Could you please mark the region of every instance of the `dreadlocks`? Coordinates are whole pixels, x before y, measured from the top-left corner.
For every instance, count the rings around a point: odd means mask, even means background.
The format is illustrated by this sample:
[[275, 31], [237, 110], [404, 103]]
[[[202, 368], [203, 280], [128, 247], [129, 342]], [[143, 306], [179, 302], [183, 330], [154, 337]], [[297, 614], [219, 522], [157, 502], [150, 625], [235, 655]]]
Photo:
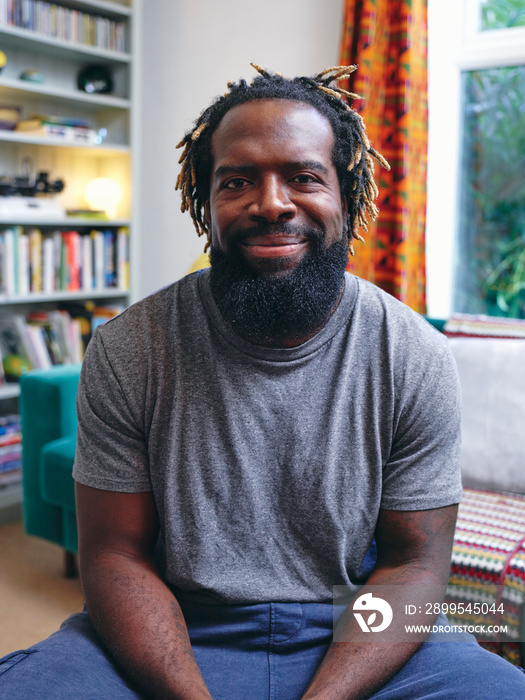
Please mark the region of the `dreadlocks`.
[[272, 74], [252, 62], [259, 74], [249, 85], [243, 78], [238, 83], [228, 82], [229, 91], [219, 97], [200, 115], [193, 130], [187, 134], [177, 146], [184, 149], [179, 160], [182, 166], [175, 188], [181, 190], [182, 203], [181, 211], [189, 211], [198, 235], [207, 234], [209, 243], [209, 230], [203, 219], [204, 205], [209, 198], [212, 163], [211, 139], [216, 128], [223, 117], [232, 107], [254, 100], [276, 98], [300, 101], [311, 105], [330, 121], [335, 139], [334, 151], [332, 157], [339, 179], [341, 195], [348, 199], [347, 230], [349, 252], [354, 255], [353, 240], [365, 241], [358, 232], [360, 228], [367, 232], [368, 218], [375, 220], [379, 212], [373, 200], [379, 195], [373, 175], [373, 158], [389, 171], [390, 167], [384, 158], [371, 147], [362, 117], [348, 104], [347, 99], [361, 99], [361, 97], [338, 86], [336, 82], [346, 79], [358, 68], [354, 65], [329, 67], [314, 77], [299, 77], [289, 80], [277, 73]]

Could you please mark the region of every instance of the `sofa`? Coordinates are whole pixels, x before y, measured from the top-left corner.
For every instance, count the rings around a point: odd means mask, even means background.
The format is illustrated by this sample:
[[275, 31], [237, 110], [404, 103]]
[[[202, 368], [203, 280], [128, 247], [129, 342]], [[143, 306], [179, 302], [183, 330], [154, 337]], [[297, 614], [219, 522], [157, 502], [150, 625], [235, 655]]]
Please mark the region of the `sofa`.
[[[446, 603], [454, 604], [490, 600], [499, 608], [503, 604], [505, 612], [485, 619], [487, 623], [506, 623], [510, 630], [507, 635], [495, 634], [479, 641], [517, 665], [525, 659], [521, 638], [525, 629], [525, 443], [525, 343], [515, 338], [462, 337], [469, 334], [449, 334], [449, 342], [458, 366], [463, 395], [463, 440], [462, 467], [464, 486], [464, 501], [460, 506]], [[74, 574], [74, 555], [78, 551], [72, 466], [74, 460], [76, 427], [75, 400], [80, 364], [29, 372], [21, 381], [21, 407], [23, 442], [24, 521], [27, 532], [59, 544], [65, 552], [67, 574]], [[453, 614], [448, 618], [459, 624], [478, 624], [480, 616]], [[438, 330], [447, 332], [445, 321], [428, 319]]]

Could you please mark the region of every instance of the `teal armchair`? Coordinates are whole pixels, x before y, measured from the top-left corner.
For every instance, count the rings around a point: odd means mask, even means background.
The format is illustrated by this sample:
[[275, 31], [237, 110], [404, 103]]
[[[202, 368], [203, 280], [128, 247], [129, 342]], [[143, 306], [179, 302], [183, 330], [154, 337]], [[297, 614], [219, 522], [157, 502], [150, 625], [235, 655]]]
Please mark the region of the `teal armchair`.
[[75, 454], [77, 421], [75, 404], [81, 364], [57, 366], [50, 369], [33, 371], [21, 378], [20, 410], [23, 436], [22, 463], [23, 481], [23, 515], [26, 532], [58, 544], [65, 549], [66, 575], [75, 575], [75, 556], [78, 548], [74, 488], [72, 469]]

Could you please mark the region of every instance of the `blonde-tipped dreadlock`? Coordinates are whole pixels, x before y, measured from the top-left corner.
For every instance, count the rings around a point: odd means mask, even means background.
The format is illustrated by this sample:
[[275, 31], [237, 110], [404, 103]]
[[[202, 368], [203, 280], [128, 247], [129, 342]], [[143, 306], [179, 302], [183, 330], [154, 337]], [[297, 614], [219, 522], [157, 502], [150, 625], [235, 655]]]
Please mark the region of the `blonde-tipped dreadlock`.
[[347, 79], [358, 67], [354, 65], [329, 67], [313, 77], [300, 77], [289, 80], [277, 73], [271, 73], [255, 63], [251, 64], [259, 74], [249, 85], [245, 80], [228, 83], [228, 91], [203, 112], [192, 129], [176, 147], [184, 149], [179, 160], [182, 166], [175, 189], [180, 190], [182, 199], [181, 211], [189, 211], [199, 236], [205, 234], [209, 238], [204, 250], [210, 246], [208, 224], [203, 220], [204, 206], [209, 197], [212, 164], [211, 138], [223, 116], [234, 106], [258, 99], [285, 99], [301, 101], [312, 106], [330, 121], [335, 139], [333, 161], [338, 173], [341, 194], [348, 202], [348, 212], [346, 226], [349, 251], [354, 256], [353, 240], [364, 241], [358, 230], [368, 231], [368, 221], [377, 219], [378, 210], [374, 202], [378, 195], [378, 189], [374, 179], [374, 159], [389, 171], [390, 166], [381, 154], [371, 147], [362, 117], [349, 105], [347, 99], [362, 99], [361, 97], [338, 86], [337, 82]]

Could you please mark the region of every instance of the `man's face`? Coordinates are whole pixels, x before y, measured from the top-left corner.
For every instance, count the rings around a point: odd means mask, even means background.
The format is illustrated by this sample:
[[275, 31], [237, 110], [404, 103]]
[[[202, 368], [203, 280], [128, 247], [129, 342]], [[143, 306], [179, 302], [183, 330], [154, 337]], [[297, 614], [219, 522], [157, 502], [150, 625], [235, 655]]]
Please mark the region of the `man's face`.
[[253, 101], [234, 107], [224, 116], [212, 137], [213, 167], [211, 177], [210, 197], [205, 207], [205, 214], [211, 233], [211, 247], [226, 253], [240, 254], [251, 268], [263, 278], [277, 278], [294, 270], [313, 247], [312, 235], [322, 239], [324, 250], [342, 238], [344, 215], [347, 207], [341, 198], [338, 177], [332, 158], [334, 135], [329, 121], [314, 108], [302, 102], [280, 99], [265, 99]]

